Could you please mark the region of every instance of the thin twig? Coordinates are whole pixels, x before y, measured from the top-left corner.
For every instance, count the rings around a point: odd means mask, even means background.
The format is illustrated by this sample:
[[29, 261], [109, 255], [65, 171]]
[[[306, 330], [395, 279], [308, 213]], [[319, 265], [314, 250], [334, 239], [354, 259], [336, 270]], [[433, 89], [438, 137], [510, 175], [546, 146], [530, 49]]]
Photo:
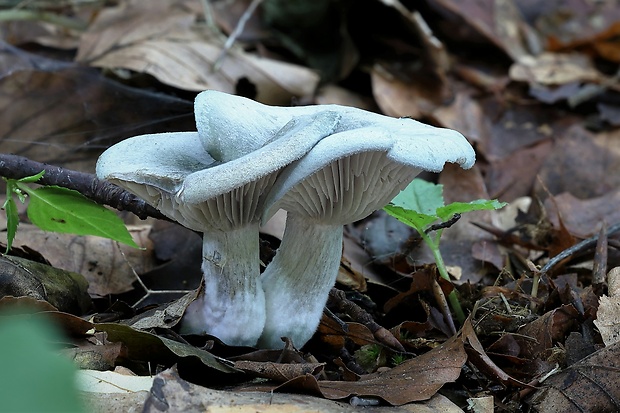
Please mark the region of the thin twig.
[[252, 15], [256, 9], [262, 2], [264, 0], [252, 0], [252, 1], [246, 10], [240, 18], [235, 28], [226, 41], [219, 55], [213, 65], [214, 70], [217, 71], [219, 68], [222, 62], [233, 45], [238, 37], [243, 31], [247, 22]]
[[118, 210], [125, 210], [133, 213], [141, 219], [152, 217], [159, 219], [170, 220], [157, 210], [138, 197], [113, 184], [99, 179], [93, 174], [85, 173], [34, 161], [24, 157], [10, 154], [0, 154], [0, 176], [10, 179], [18, 179], [34, 175], [45, 170], [44, 176], [36, 183], [44, 185], [54, 185], [77, 191], [88, 198], [100, 204], [108, 205]]
[[592, 284], [598, 289], [605, 282], [608, 257], [608, 248], [607, 225], [605, 221], [603, 221], [599, 233], [599, 237], [596, 244], [593, 269]]
[[[569, 248], [568, 248], [549, 260], [542, 268], [540, 271], [540, 275], [541, 277], [547, 274], [554, 267], [564, 260], [579, 252], [594, 247], [598, 241], [599, 235], [597, 234], [578, 243]], [[620, 223], [617, 223], [609, 228], [606, 233], [608, 237], [609, 236], [615, 233], [620, 231]]]
[[432, 290], [435, 297], [437, 303], [443, 315], [445, 321], [452, 335], [455, 335], [457, 331], [450, 310], [448, 303], [441, 287], [435, 278], [433, 278], [432, 283]]
[[357, 322], [365, 325], [373, 334], [376, 339], [387, 346], [400, 352], [405, 352], [405, 350], [401, 343], [386, 329], [375, 322], [371, 315], [359, 306], [346, 298], [345, 292], [332, 287], [329, 294], [329, 300], [338, 306], [339, 310], [345, 313]]

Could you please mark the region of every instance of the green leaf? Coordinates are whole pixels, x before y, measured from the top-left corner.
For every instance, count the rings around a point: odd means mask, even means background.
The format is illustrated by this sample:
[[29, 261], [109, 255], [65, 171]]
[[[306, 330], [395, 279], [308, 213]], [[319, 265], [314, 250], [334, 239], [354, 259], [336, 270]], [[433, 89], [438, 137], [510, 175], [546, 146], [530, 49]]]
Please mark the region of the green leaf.
[[11, 197], [9, 193], [5, 202], [2, 207], [5, 211], [7, 219], [7, 247], [5, 253], [8, 253], [12, 246], [13, 241], [16, 233], [19, 222], [19, 218], [16, 204], [12, 196]]
[[421, 179], [414, 179], [411, 183], [392, 200], [391, 204], [426, 215], [435, 215], [438, 208], [444, 206], [443, 191], [443, 185], [439, 185], [425, 181]]
[[442, 221], [446, 221], [456, 214], [461, 214], [463, 213], [481, 210], [494, 210], [499, 209], [508, 204], [494, 200], [488, 200], [480, 199], [469, 202], [454, 202], [448, 205], [441, 207], [436, 210], [437, 215]]
[[33, 183], [37, 181], [41, 178], [42, 178], [45, 173], [44, 169], [43, 171], [42, 171], [35, 175], [21, 178], [16, 181], [18, 182], [29, 183]]
[[418, 232], [423, 233], [427, 226], [434, 222], [439, 218], [436, 216], [423, 214], [394, 205], [391, 204], [384, 207], [384, 209], [388, 214], [417, 230]]
[[27, 211], [29, 217], [33, 224], [46, 231], [69, 233], [80, 235], [93, 235], [111, 239], [138, 248], [140, 248], [133, 240], [123, 222], [115, 213], [92, 201], [76, 191], [55, 186], [46, 186], [34, 190], [28, 189], [30, 200]]

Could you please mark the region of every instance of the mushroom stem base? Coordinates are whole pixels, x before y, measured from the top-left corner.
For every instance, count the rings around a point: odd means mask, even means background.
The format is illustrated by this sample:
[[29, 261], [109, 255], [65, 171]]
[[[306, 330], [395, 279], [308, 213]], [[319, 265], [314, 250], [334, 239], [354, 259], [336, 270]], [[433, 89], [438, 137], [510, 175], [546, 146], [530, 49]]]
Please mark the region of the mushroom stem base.
[[329, 292], [336, 280], [342, 252], [342, 225], [324, 225], [289, 213], [282, 242], [274, 258], [260, 278], [265, 293], [266, 307], [266, 318], [265, 327], [257, 345], [262, 348], [282, 348], [284, 344], [280, 337], [289, 337], [298, 349], [310, 339], [318, 327]]
[[209, 334], [215, 336], [227, 344], [242, 346], [254, 346], [262, 332], [265, 320], [265, 301], [260, 279], [258, 224], [252, 224], [241, 228], [228, 231], [213, 231], [205, 233], [203, 237], [203, 289], [197, 299], [189, 305], [182, 320], [180, 332], [186, 334]]

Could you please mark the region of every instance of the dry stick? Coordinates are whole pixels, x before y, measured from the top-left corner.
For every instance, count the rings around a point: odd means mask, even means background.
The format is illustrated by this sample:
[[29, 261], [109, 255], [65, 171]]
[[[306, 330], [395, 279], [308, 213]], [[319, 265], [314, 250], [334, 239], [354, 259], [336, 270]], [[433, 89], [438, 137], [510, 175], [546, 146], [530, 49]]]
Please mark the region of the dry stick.
[[54, 185], [77, 191], [88, 198], [98, 203], [108, 205], [118, 210], [125, 210], [133, 213], [143, 220], [149, 217], [160, 219], [170, 220], [138, 197], [113, 184], [99, 179], [93, 174], [85, 173], [34, 161], [24, 157], [10, 154], [0, 154], [0, 176], [10, 179], [18, 179], [35, 175], [42, 171], [46, 172], [37, 183], [44, 185]]
[[247, 22], [257, 7], [261, 4], [263, 0], [252, 0], [252, 1], [246, 10], [240, 18], [235, 28], [231, 34], [226, 41], [222, 50], [213, 65], [214, 70], [218, 70], [221, 64], [227, 53], [233, 45], [237, 38], [242, 33], [245, 26]]
[[369, 314], [359, 306], [347, 299], [344, 292], [335, 288], [332, 288], [329, 293], [329, 297], [330, 301], [338, 306], [339, 310], [345, 313], [357, 322], [365, 325], [373, 334], [378, 341], [397, 351], [402, 352], [406, 351], [400, 342], [388, 330], [376, 323], [370, 314]]
[[[575, 254], [582, 251], [595, 246], [600, 236], [597, 234], [580, 242], [569, 248], [563, 251], [559, 254], [552, 258], [541, 268], [540, 273], [541, 277], [545, 275], [554, 267], [558, 264], [565, 259], [570, 257]], [[620, 223], [617, 223], [609, 228], [606, 232], [606, 235], [609, 236], [615, 233], [620, 231]]]
[[455, 335], [457, 332], [450, 310], [448, 303], [442, 289], [437, 280], [433, 277], [432, 284], [432, 289], [433, 293], [443, 315], [444, 319], [447, 324], [451, 334]]
[[596, 245], [593, 269], [592, 283], [596, 290], [602, 290], [601, 286], [605, 282], [608, 257], [608, 249], [607, 224], [603, 220]]

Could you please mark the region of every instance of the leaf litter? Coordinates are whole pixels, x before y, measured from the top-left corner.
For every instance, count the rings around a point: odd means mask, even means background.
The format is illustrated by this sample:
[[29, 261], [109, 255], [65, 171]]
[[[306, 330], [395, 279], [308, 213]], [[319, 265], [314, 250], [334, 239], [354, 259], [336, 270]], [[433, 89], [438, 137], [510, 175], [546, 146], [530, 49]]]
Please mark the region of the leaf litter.
[[[274, 29], [258, 8], [231, 49], [222, 53], [223, 43], [250, 2], [236, 1], [234, 10], [213, 6], [214, 27], [198, 1], [155, 2], [145, 10], [142, 2], [130, 1], [85, 6], [70, 1], [65, 9], [49, 9], [81, 23], [66, 29], [36, 20], [0, 23], [7, 40], [0, 48], [1, 151], [90, 172], [99, 153], [112, 143], [136, 134], [193, 129], [192, 100], [198, 90], [213, 88], [283, 105], [334, 102], [372, 108], [393, 116], [409, 116], [461, 131], [476, 147], [478, 162], [471, 171], [446, 170], [423, 178], [444, 184], [446, 202], [496, 198], [522, 207], [509, 211], [475, 212], [445, 231], [441, 249], [469, 318], [452, 337], [432, 291], [437, 275], [432, 259], [414, 234], [378, 213], [348, 227], [338, 286], [346, 293], [331, 302], [315, 337], [301, 350], [269, 351], [227, 347], [212, 337], [181, 337], [173, 329], [183, 310], [182, 300], [170, 305], [171, 296], [154, 292], [178, 290], [177, 299], [198, 286], [200, 238], [172, 232], [149, 220], [140, 232], [140, 245], [149, 245], [148, 259], [119, 254], [117, 247], [28, 230], [23, 221], [17, 232], [24, 256], [53, 265], [69, 288], [40, 288], [40, 267], [12, 262], [0, 305], [14, 310], [28, 307], [55, 319], [66, 335], [64, 350], [83, 368], [110, 370], [124, 366], [141, 375], [154, 375], [150, 393], [139, 396], [145, 411], [156, 409], [162, 393], [170, 406], [196, 406], [203, 402], [231, 406], [243, 393], [263, 404], [300, 405], [285, 393], [303, 393], [358, 404], [402, 405], [427, 399], [426, 407], [462, 410], [491, 394], [496, 411], [618, 411], [614, 332], [617, 311], [611, 279], [593, 282], [594, 270], [604, 274], [618, 266], [617, 236], [600, 237], [600, 229], [616, 225], [618, 104], [616, 36], [620, 15], [603, 1], [537, 2], [498, 0], [483, 2], [428, 1], [414, 10], [398, 2], [366, 2], [332, 11], [340, 34], [327, 51], [314, 49], [311, 38], [301, 39], [278, 15], [270, 15], [283, 26]], [[602, 239], [598, 248], [583, 247], [541, 273], [548, 260], [594, 235]], [[261, 257], [267, 263], [277, 246], [277, 237], [266, 237]], [[322, 411], [348, 411], [344, 403], [321, 406]], [[84, 276], [90, 284], [88, 301], [83, 299]], [[438, 282], [445, 295], [454, 287]], [[263, 0], [270, 8], [279, 2]]]

